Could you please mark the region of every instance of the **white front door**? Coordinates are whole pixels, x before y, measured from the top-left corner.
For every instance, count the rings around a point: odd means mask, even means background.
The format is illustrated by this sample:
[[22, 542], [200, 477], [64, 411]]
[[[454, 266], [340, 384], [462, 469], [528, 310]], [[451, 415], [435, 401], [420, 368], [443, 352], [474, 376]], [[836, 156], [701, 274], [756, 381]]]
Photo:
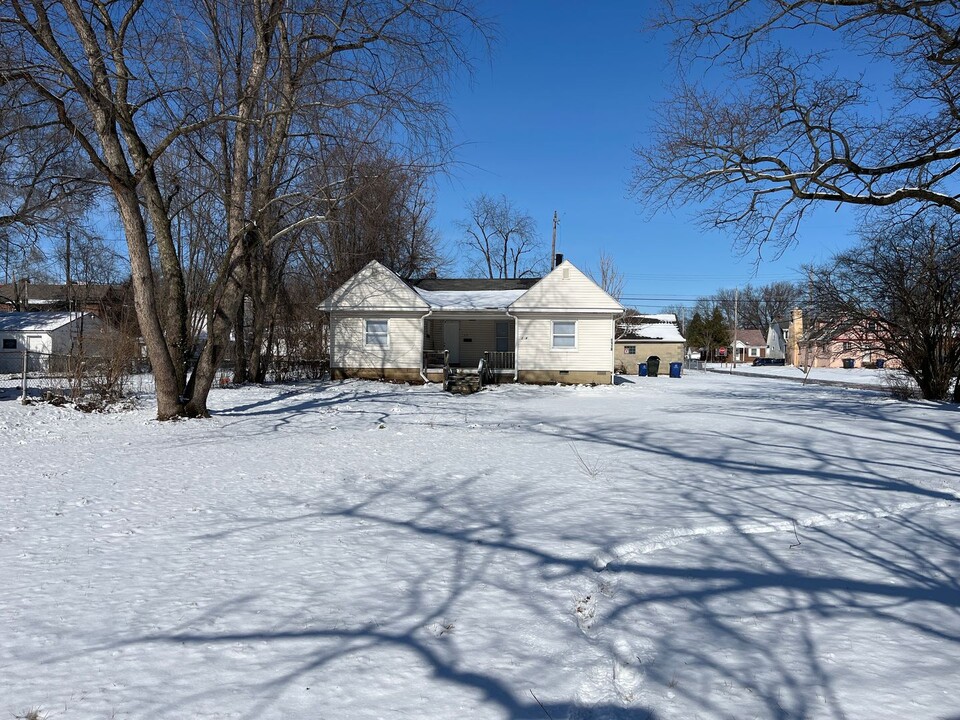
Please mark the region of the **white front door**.
[[449, 321], [444, 321], [443, 330], [444, 349], [449, 352], [449, 362], [452, 364], [459, 364], [460, 360], [459, 350], [460, 340], [459, 321]]

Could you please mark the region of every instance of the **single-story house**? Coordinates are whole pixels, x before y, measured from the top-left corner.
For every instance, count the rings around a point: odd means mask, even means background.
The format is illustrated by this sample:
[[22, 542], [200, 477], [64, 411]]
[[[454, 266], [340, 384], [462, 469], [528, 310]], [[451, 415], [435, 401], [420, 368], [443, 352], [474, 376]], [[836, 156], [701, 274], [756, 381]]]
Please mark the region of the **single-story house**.
[[356, 377], [414, 382], [442, 381], [444, 361], [452, 367], [477, 368], [481, 360], [499, 379], [527, 383], [613, 383], [615, 320], [625, 309], [569, 261], [562, 261], [546, 277], [497, 280], [428, 278], [408, 282], [381, 264], [372, 260], [324, 301], [323, 307], [330, 315], [330, 364], [332, 378]]
[[649, 315], [635, 316], [619, 325], [617, 338], [615, 342], [615, 362], [618, 372], [629, 374], [637, 374], [639, 363], [646, 362], [648, 357], [653, 356], [659, 357], [662, 368], [673, 362], [683, 362], [685, 340], [679, 330], [676, 315], [670, 313]]
[[737, 330], [737, 336], [735, 354], [737, 362], [749, 362], [754, 359], [767, 357], [768, 346], [767, 339], [762, 331], [758, 329], [745, 328]]
[[102, 325], [100, 319], [89, 313], [47, 312], [0, 312], [0, 372], [13, 373], [22, 371], [24, 349], [28, 354], [28, 369], [32, 371], [43, 371], [50, 368], [52, 359], [58, 357], [65, 358], [75, 352], [85, 337], [90, 339], [90, 350], [94, 350], [99, 344]]

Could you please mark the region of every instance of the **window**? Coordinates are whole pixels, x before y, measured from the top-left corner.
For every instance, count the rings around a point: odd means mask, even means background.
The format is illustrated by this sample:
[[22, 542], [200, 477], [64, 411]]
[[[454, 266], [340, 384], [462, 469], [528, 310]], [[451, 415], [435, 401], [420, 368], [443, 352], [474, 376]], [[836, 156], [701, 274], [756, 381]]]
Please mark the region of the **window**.
[[576, 349], [576, 321], [554, 321], [553, 326], [552, 347], [555, 349]]
[[17, 343], [16, 339], [10, 338], [4, 338], [2, 342], [2, 348], [5, 350], [13, 350], [17, 349]]
[[760, 348], [758, 347], [750, 347], [749, 350], [749, 356], [752, 357], [759, 357], [760, 355]]
[[365, 338], [364, 342], [366, 346], [389, 347], [388, 320], [365, 320]]
[[509, 325], [506, 321], [496, 321], [495, 334], [496, 344], [495, 348], [496, 352], [507, 352], [509, 347], [508, 335]]
[[636, 353], [636, 346], [632, 345], [626, 345], [628, 346], [624, 346], [624, 354], [629, 355], [635, 355]]

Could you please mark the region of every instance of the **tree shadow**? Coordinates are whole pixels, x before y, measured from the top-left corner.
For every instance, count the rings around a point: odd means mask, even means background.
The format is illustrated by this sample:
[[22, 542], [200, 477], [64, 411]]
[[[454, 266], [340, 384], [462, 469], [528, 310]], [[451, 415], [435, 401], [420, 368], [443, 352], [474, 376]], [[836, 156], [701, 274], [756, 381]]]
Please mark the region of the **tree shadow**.
[[[714, 425], [717, 398], [698, 411], [696, 401], [683, 406], [705, 418], [679, 427], [599, 417], [517, 417], [533, 462], [492, 486], [488, 481], [503, 464], [478, 465], [466, 478], [448, 477], [432, 466], [365, 484], [274, 494], [275, 505], [207, 519], [186, 542], [215, 557], [259, 549], [272, 529], [278, 545], [304, 544], [303, 562], [291, 576], [272, 575], [269, 554], [257, 570], [279, 585], [239, 589], [214, 603], [185, 611], [183, 621], [150, 631], [118, 629], [84, 653], [143, 652], [208, 652], [217, 663], [235, 646], [252, 646], [263, 659], [240, 687], [184, 684], [161, 694], [147, 684], [138, 716], [181, 717], [202, 701], [215, 704], [237, 691], [255, 699], [245, 717], [270, 717], [293, 692], [324, 692], [324, 709], [336, 716], [342, 695], [355, 691], [362, 705], [367, 687], [392, 674], [430, 690], [429, 698], [461, 697], [461, 706], [483, 717], [638, 720], [671, 717], [843, 718], [857, 710], [858, 665], [865, 656], [890, 675], [919, 656], [938, 664], [936, 677], [950, 677], [960, 641], [960, 593], [954, 493], [930, 485], [935, 479], [956, 482], [956, 467], [912, 467], [903, 447], [920, 442], [947, 457], [953, 415], [903, 419], [903, 433], [874, 434], [869, 447], [850, 447], [856, 431], [842, 427], [800, 433], [805, 418], [786, 418], [784, 434], [773, 434], [768, 421], [737, 425], [739, 436]], [[566, 501], [585, 521], [574, 528], [536, 518], [552, 467], [547, 454], [566, 452], [573, 441], [625, 474], [621, 484], [638, 498], [634, 505], [613, 492], [610, 478], [589, 478], [590, 488], [606, 501], [580, 509], [581, 494]], [[379, 403], [401, 402], [405, 394], [386, 389], [374, 398], [356, 398], [346, 387], [315, 397], [290, 395], [294, 407], [319, 408], [321, 403], [362, 402], [361, 412], [383, 417]], [[861, 408], [845, 400], [801, 408], [803, 413], [882, 424], [895, 409]], [[237, 418], [262, 411], [284, 419], [291, 409], [278, 403], [233, 407]], [[394, 708], [345, 704], [343, 717], [388, 715]], [[756, 398], [735, 390], [720, 399], [731, 403], [733, 419], [750, 417], [740, 404]], [[891, 651], [872, 658], [875, 641], [912, 649], [899, 660]], [[542, 511], [543, 515], [564, 510], [562, 497]], [[70, 665], [73, 658], [62, 655], [45, 661]], [[152, 692], [163, 698], [162, 706], [147, 704]], [[323, 688], [328, 677], [347, 689]]]

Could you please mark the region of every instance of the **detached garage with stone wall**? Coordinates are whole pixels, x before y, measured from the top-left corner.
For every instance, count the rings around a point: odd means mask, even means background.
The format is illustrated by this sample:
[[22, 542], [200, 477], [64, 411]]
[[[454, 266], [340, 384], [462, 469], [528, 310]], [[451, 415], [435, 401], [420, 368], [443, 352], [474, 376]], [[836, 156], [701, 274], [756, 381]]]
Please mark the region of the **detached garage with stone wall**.
[[627, 321], [618, 324], [615, 345], [615, 366], [618, 373], [632, 375], [638, 374], [638, 364], [646, 362], [648, 357], [655, 356], [660, 357], [660, 367], [664, 368], [672, 362], [683, 362], [685, 341], [679, 330], [676, 316], [672, 314], [658, 314], [646, 316], [633, 316]]

